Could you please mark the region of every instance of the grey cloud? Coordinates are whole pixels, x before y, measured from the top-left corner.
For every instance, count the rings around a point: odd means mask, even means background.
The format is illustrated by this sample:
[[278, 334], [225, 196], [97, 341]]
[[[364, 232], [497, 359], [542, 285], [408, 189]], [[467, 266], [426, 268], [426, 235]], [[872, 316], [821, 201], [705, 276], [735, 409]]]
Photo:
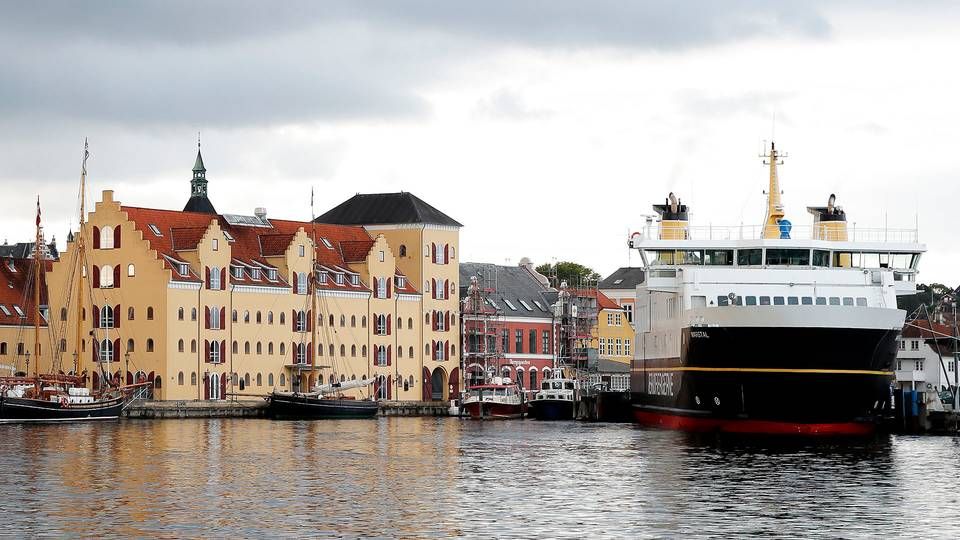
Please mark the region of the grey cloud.
[[519, 92], [504, 87], [478, 103], [476, 109], [477, 114], [495, 119], [522, 120], [537, 119], [552, 115], [551, 111], [531, 106]]

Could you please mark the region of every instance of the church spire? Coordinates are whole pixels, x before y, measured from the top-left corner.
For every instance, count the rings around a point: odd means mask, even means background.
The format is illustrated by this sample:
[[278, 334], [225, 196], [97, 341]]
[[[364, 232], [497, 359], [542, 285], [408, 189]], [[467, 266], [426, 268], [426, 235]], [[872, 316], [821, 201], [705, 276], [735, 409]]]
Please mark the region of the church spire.
[[200, 136], [199, 131], [197, 143], [198, 150], [194, 166], [192, 170], [191, 189], [191, 195], [184, 209], [186, 211], [191, 211], [209, 213], [217, 213], [208, 198], [208, 183], [205, 176], [206, 170], [202, 160]]

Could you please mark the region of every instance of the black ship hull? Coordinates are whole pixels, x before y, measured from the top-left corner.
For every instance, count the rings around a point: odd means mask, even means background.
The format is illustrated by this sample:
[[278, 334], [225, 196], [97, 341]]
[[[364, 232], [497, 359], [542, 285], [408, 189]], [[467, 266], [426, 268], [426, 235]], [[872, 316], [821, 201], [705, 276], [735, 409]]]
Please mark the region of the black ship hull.
[[309, 395], [290, 395], [274, 393], [270, 396], [268, 411], [271, 417], [279, 419], [329, 419], [372, 418], [376, 416], [379, 410], [379, 405], [376, 401], [341, 399], [326, 399]]
[[891, 389], [898, 331], [885, 329], [737, 327], [683, 329], [680, 358], [633, 360], [631, 384], [634, 419], [643, 424], [681, 430], [768, 434], [835, 435], [866, 435], [872, 433], [878, 420], [892, 411]]
[[114, 420], [119, 418], [123, 408], [124, 400], [118, 397], [87, 404], [71, 404], [65, 405], [60, 402], [6, 396], [0, 398], [0, 422], [48, 422], [71, 421]]
[[538, 420], [569, 420], [574, 419], [574, 403], [572, 400], [550, 399], [534, 399], [529, 404], [529, 412], [530, 416]]

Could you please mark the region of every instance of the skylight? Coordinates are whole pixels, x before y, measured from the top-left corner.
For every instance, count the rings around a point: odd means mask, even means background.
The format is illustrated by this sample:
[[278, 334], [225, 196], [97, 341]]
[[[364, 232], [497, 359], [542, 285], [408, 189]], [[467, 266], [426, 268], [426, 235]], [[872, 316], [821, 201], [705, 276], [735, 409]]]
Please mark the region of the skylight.
[[504, 298], [503, 300], [506, 304], [511, 310], [516, 311], [517, 309], [508, 299]]
[[228, 231], [224, 230], [223, 233], [226, 238], [228, 241], [229, 242], [234, 242], [235, 240], [234, 238]]
[[329, 249], [333, 249], [332, 243], [325, 237], [321, 237], [321, 240], [324, 245]]
[[0, 309], [6, 316], [10, 316], [12, 314], [11, 313], [5, 304], [0, 304]]
[[623, 282], [623, 279], [618, 279], [613, 282], [614, 286], [615, 285], [619, 284]]
[[493, 299], [489, 298], [488, 297], [487, 301], [490, 305], [496, 309], [501, 309], [500, 307]]
[[534, 303], [540, 310], [545, 312], [547, 311], [544, 307], [540, 302], [535, 300]]
[[523, 307], [525, 308], [529, 311], [533, 311], [532, 307], [525, 301], [522, 299], [519, 300]]
[[25, 315], [23, 311], [20, 306], [15, 304], [13, 307], [17, 314], [21, 317], [25, 317]]
[[156, 224], [149, 224], [148, 225], [150, 229], [154, 234], [154, 235], [158, 237], [162, 237], [162, 234]]

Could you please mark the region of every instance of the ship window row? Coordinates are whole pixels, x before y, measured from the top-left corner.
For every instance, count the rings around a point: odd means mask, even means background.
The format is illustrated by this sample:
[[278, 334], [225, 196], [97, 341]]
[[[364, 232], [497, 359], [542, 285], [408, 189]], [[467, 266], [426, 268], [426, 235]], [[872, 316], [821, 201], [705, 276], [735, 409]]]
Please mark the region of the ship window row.
[[[820, 296], [815, 297], [809, 296], [760, 296], [748, 295], [744, 296], [718, 295], [716, 306], [727, 306], [734, 305], [738, 306], [775, 305], [814, 305], [847, 306], [868, 307], [867, 297], [844, 297], [832, 296], [828, 297]], [[693, 301], [694, 306], [699, 302]]]
[[649, 266], [683, 265], [730, 266], [775, 266], [803, 266], [849, 268], [883, 268], [916, 269], [920, 254], [912, 253], [861, 252], [789, 248], [745, 248], [733, 250], [647, 250], [645, 253]]

